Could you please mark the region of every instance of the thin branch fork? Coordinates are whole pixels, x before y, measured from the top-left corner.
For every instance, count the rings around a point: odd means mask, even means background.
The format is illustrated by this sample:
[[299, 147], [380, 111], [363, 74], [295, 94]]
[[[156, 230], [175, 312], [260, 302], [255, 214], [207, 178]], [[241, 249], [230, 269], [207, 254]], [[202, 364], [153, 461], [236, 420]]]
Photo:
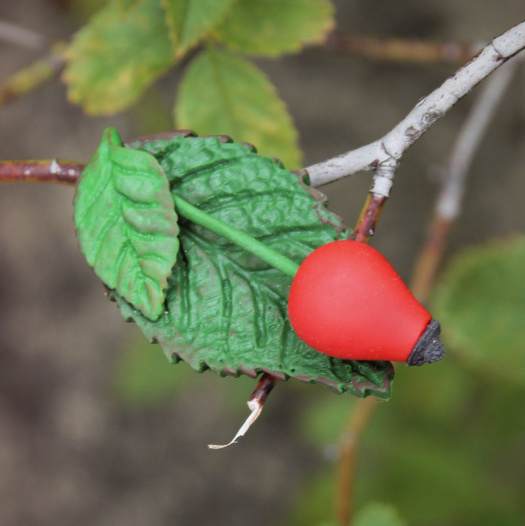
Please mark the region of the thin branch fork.
[[498, 37], [486, 46], [470, 61], [432, 93], [418, 102], [411, 112], [397, 125], [381, 139], [357, 149], [307, 168], [313, 187], [331, 182], [360, 171], [377, 170], [371, 192], [387, 198], [393, 183], [394, 174], [405, 151], [413, 144], [438, 120], [442, 117], [464, 96], [498, 67], [525, 48], [525, 22], [521, 22]]

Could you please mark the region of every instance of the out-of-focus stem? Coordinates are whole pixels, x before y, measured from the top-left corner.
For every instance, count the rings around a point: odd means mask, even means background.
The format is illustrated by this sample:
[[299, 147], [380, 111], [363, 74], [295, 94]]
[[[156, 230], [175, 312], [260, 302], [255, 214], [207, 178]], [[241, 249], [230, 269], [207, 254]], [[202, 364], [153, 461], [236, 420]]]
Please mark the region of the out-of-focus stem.
[[509, 84], [520, 61], [515, 61], [507, 64], [494, 74], [489, 80], [475, 102], [470, 113], [461, 129], [449, 161], [442, 188], [437, 200], [433, 216], [428, 229], [425, 242], [415, 264], [411, 286], [412, 292], [422, 302], [427, 301], [430, 292], [434, 283], [437, 272], [445, 250], [450, 231], [460, 212], [465, 193], [465, 186], [468, 173], [474, 156], [477, 151], [501, 100]]
[[0, 20], [0, 40], [1, 40], [23, 47], [31, 49], [44, 49], [49, 45], [49, 40], [41, 34], [15, 24], [4, 20]]
[[4, 104], [9, 101], [32, 91], [36, 89], [45, 83], [54, 79], [65, 63], [64, 52], [66, 48], [66, 43], [57, 43], [46, 57], [39, 59], [29, 66], [15, 73], [0, 85], [0, 105]]
[[354, 512], [355, 478], [359, 446], [360, 441], [374, 410], [377, 405], [377, 402], [372, 396], [358, 401], [356, 411], [352, 414], [340, 440], [340, 456], [338, 468], [338, 475], [336, 511], [337, 524], [340, 526], [348, 526], [351, 522]]
[[374, 60], [415, 63], [458, 62], [468, 61], [482, 45], [472, 44], [447, 43], [397, 39], [386, 39], [360, 36], [354, 36], [333, 34], [324, 42], [324, 47], [329, 50]]

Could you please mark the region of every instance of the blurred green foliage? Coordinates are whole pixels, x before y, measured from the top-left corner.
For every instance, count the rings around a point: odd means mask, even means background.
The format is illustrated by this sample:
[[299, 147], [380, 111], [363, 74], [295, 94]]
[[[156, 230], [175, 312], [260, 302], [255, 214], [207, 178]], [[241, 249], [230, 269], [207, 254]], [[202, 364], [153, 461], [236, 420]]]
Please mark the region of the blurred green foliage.
[[[199, 134], [229, 134], [236, 140], [254, 143], [260, 154], [280, 158], [289, 169], [300, 168], [301, 160], [297, 131], [283, 101], [279, 97], [274, 86], [256, 66], [242, 57], [224, 52], [223, 44], [239, 53], [263, 56], [275, 56], [299, 50], [306, 45], [321, 41], [334, 24], [334, 10], [330, 0], [293, 0], [281, 3], [273, 0], [108, 0], [75, 35], [67, 53], [67, 66], [63, 76], [68, 88], [68, 98], [92, 115], [109, 115], [130, 108], [142, 98], [149, 87], [176, 65], [182, 63], [187, 70], [176, 105], [174, 126], [194, 129]], [[87, 15], [92, 13], [81, 1], [73, 0], [76, 13]], [[204, 46], [207, 50], [193, 59], [190, 52]]]
[[[434, 311], [446, 329], [443, 335], [448, 346], [456, 352], [463, 359], [466, 366], [475, 368], [486, 375], [488, 381], [514, 382], [525, 387], [525, 325], [524, 321], [525, 305], [525, 282], [524, 278], [525, 258], [525, 238], [518, 237], [513, 239], [500, 240], [465, 251], [448, 270], [437, 292], [434, 304]], [[494, 367], [497, 360], [498, 367]]]
[[319, 42], [332, 28], [334, 24], [333, 18], [334, 10], [330, 0], [290, 0], [279, 2], [272, 0], [236, 0], [231, 11], [222, 24], [216, 28], [215, 33], [220, 40], [231, 48], [246, 53], [262, 56], [279, 56], [285, 53], [299, 51], [304, 45]]
[[398, 514], [394, 507], [378, 502], [371, 502], [357, 512], [354, 522], [354, 526], [406, 526], [406, 524]]

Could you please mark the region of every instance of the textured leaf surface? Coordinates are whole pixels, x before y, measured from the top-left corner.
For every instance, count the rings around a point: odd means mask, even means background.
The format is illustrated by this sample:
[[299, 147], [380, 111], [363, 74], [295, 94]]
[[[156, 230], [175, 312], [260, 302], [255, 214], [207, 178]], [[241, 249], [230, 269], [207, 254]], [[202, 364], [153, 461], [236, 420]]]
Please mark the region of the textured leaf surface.
[[442, 323], [444, 343], [455, 353], [463, 358], [467, 364], [488, 373], [491, 378], [512, 380], [525, 386], [525, 326], [524, 322], [525, 304], [525, 282], [524, 278], [525, 258], [525, 238], [518, 238], [510, 242], [497, 242], [465, 251], [454, 261], [437, 291], [434, 303], [434, 313]]
[[129, 7], [121, 7], [115, 2], [111, 2], [104, 8], [82, 29], [76, 34], [68, 51], [68, 63], [63, 77], [68, 86], [68, 96], [71, 101], [82, 106], [88, 114], [113, 114], [130, 106], [156, 78], [164, 72], [174, 61], [171, 44], [165, 20], [165, 14], [158, 0], [139, 0], [135, 2], [128, 2]]
[[194, 60], [186, 72], [180, 88], [175, 114], [178, 128], [198, 129], [201, 134], [225, 134], [233, 136], [237, 139], [255, 144], [262, 155], [275, 156], [282, 160], [288, 168], [298, 168], [301, 164], [301, 156], [298, 144], [298, 134], [284, 104], [276, 93], [275, 89], [262, 72], [249, 62], [225, 52], [210, 48]]
[[216, 33], [219, 38], [230, 47], [243, 52], [266, 56], [276, 56], [284, 53], [297, 51], [305, 45], [320, 42], [332, 28], [334, 24], [334, 9], [330, 0], [238, 0], [224, 21], [219, 27]]
[[75, 221], [78, 237], [82, 251], [100, 279], [109, 287], [116, 290], [147, 317], [153, 319], [157, 318], [163, 310], [167, 280], [175, 263], [179, 246], [177, 218], [167, 180], [160, 166], [154, 157], [144, 152], [130, 150], [123, 147], [115, 130], [108, 129], [96, 154], [81, 176], [75, 199]]
[[169, 28], [175, 56], [181, 58], [190, 47], [197, 43], [200, 38], [222, 19], [227, 12], [233, 1], [234, 0], [162, 0], [167, 16], [167, 23]]
[[[287, 300], [291, 279], [232, 243], [181, 218], [181, 250], [167, 289], [166, 311], [157, 322], [152, 322], [118, 296], [114, 295], [125, 319], [134, 319], [149, 339], [160, 343], [168, 357], [173, 361], [184, 360], [199, 372], [210, 368], [222, 376], [245, 374], [253, 377], [264, 371], [283, 379], [291, 377], [308, 382], [320, 382], [339, 392], [351, 392], [359, 396], [373, 394], [388, 399], [392, 374], [391, 364], [387, 362], [355, 362], [332, 359], [313, 350], [297, 338], [287, 318]], [[298, 176], [284, 169], [280, 163], [257, 155], [247, 145], [221, 142], [218, 138], [175, 138], [133, 143], [131, 147], [145, 149], [156, 156], [170, 181], [172, 191], [221, 221], [238, 227], [298, 263], [317, 246], [350, 235], [338, 218], [327, 211], [321, 195], [305, 187]]]

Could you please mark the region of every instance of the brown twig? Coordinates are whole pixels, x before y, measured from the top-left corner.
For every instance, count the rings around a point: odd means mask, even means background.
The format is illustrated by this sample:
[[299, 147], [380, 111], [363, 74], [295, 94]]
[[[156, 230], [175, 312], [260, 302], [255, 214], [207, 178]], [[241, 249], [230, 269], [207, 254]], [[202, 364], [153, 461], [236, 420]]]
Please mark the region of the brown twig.
[[360, 36], [353, 36], [333, 34], [324, 42], [324, 47], [329, 50], [375, 60], [417, 63], [435, 63], [464, 62], [469, 60], [481, 46], [476, 44], [428, 42], [416, 40], [409, 40], [390, 38], [386, 39]]
[[374, 397], [369, 397], [362, 400], [358, 400], [356, 411], [352, 415], [343, 433], [340, 443], [340, 454], [338, 470], [338, 477], [336, 511], [336, 516], [338, 525], [343, 526], [348, 526], [351, 522], [354, 513], [355, 477], [357, 466], [357, 455], [360, 441], [375, 408], [378, 404]]
[[386, 197], [371, 192], [369, 193], [357, 222], [354, 233], [354, 240], [362, 242], [367, 242], [374, 233], [376, 225], [387, 199]]
[[32, 182], [61, 183], [73, 185], [77, 182], [80, 175], [85, 168], [85, 164], [73, 161], [69, 161], [56, 159], [48, 160], [32, 160], [22, 161], [16, 160], [0, 161], [0, 182]]

